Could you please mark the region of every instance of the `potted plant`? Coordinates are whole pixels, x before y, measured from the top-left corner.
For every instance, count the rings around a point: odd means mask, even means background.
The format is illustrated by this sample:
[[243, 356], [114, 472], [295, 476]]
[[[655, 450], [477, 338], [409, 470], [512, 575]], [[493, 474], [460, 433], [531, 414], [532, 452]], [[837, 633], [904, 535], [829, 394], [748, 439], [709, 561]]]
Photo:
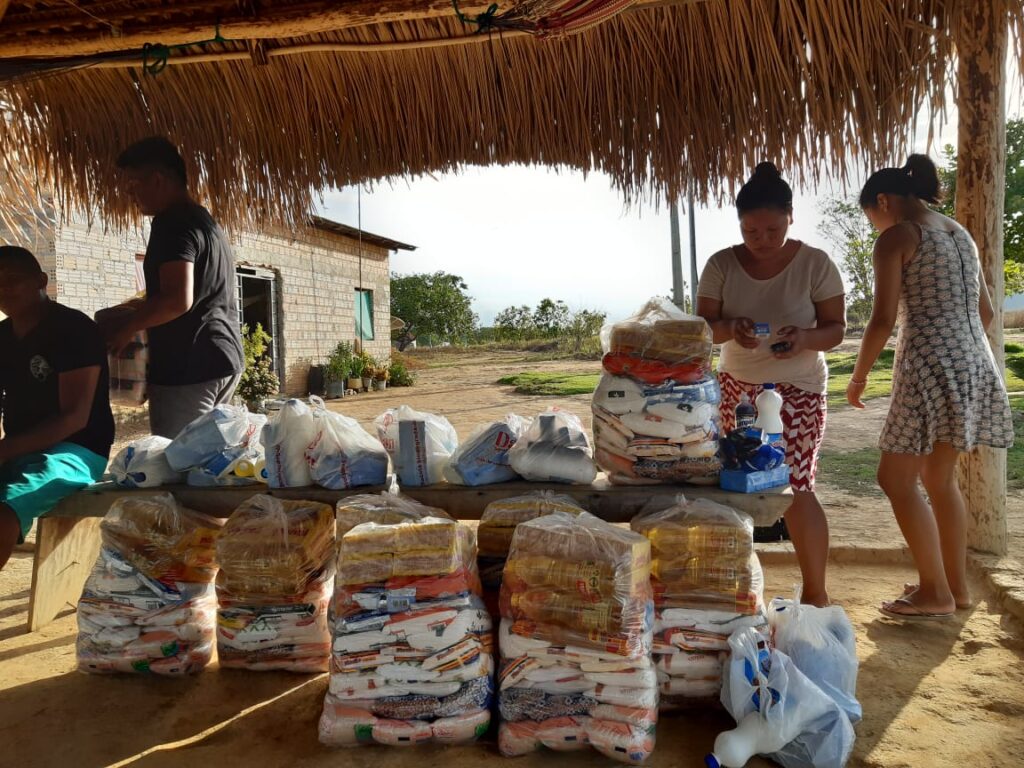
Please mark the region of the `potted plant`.
[[364, 350], [358, 355], [362, 361], [363, 365], [361, 373], [362, 386], [365, 391], [370, 391], [372, 387], [377, 367], [377, 362], [374, 357]]
[[379, 364], [375, 371], [374, 380], [374, 387], [376, 391], [382, 391], [386, 390], [388, 381], [390, 377], [390, 369], [388, 365], [384, 364]]
[[344, 397], [346, 385], [346, 378], [350, 373], [354, 357], [351, 344], [347, 342], [340, 342], [331, 353], [324, 368], [324, 374], [328, 398]]
[[362, 387], [362, 377], [365, 366], [365, 361], [361, 353], [359, 354], [352, 354], [349, 365], [347, 385], [350, 390], [359, 391]]
[[237, 389], [237, 396], [243, 400], [250, 411], [255, 412], [261, 411], [267, 398], [278, 393], [280, 389], [280, 382], [272, 367], [272, 362], [266, 354], [271, 339], [259, 323], [253, 328], [243, 325], [243, 350], [245, 361], [245, 369], [240, 379]]

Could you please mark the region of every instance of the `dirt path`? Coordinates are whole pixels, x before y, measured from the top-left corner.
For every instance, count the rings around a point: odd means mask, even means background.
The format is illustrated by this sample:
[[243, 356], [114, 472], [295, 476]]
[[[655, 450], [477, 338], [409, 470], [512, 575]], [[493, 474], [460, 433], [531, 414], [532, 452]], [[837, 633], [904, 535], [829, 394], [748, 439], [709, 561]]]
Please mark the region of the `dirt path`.
[[[215, 665], [191, 680], [89, 677], [74, 671], [75, 616], [67, 615], [37, 634], [23, 635], [30, 557], [20, 554], [0, 578], [0, 762], [21, 768], [127, 766], [149, 768], [191, 765], [286, 767], [411, 768], [442, 765], [457, 768], [514, 764], [498, 757], [492, 741], [466, 748], [401, 750], [382, 747], [333, 753], [317, 744], [316, 727], [326, 686], [325, 678], [221, 670]], [[1024, 646], [1020, 628], [993, 610], [979, 584], [974, 587], [982, 598], [976, 608], [948, 625], [910, 626], [888, 623], [874, 607], [910, 575], [910, 569], [895, 567], [841, 566], [834, 595], [846, 608], [856, 629], [860, 663], [859, 692], [865, 713], [850, 766], [877, 768], [957, 768], [964, 765], [1011, 765], [1024, 750], [1022, 687], [1024, 683]], [[709, 711], [666, 716], [660, 724], [652, 768], [699, 768], [717, 733], [733, 725], [726, 713]], [[539, 768], [614, 765], [587, 752], [575, 754], [543, 753], [515, 760], [514, 767]], [[793, 567], [768, 567], [768, 595], [788, 594], [799, 575]], [[768, 761], [752, 760], [751, 768], [766, 768]]]

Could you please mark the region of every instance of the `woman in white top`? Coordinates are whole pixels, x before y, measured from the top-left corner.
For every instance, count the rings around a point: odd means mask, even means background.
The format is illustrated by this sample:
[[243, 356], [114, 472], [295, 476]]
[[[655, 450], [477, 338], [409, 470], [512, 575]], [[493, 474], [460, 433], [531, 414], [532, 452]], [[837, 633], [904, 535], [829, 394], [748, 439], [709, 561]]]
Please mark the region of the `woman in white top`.
[[[723, 434], [735, 428], [735, 409], [745, 393], [753, 403], [765, 383], [773, 383], [783, 399], [783, 431], [794, 499], [784, 517], [803, 573], [802, 601], [821, 606], [829, 604], [825, 578], [829, 542], [826, 516], [814, 492], [815, 471], [826, 420], [827, 368], [823, 354], [842, 342], [846, 329], [844, 288], [838, 269], [825, 252], [787, 237], [792, 221], [792, 191], [772, 163], [761, 163], [735, 199], [743, 243], [713, 254], [699, 282], [697, 312], [711, 324], [715, 342], [723, 344], [718, 371], [722, 394], [721, 411]], [[768, 337], [755, 336], [755, 324], [768, 324]]]

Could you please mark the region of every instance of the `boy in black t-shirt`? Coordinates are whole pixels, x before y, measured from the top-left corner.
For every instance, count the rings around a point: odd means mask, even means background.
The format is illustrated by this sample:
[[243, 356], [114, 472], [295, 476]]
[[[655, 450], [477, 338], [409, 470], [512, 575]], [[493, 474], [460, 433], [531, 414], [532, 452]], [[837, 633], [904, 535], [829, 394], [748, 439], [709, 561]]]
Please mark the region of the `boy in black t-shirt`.
[[53, 508], [63, 498], [102, 478], [115, 432], [109, 402], [107, 357], [103, 339], [95, 323], [84, 314], [48, 300], [45, 291], [48, 278], [33, 255], [23, 248], [3, 245], [0, 249], [0, 311], [8, 316], [0, 324], [0, 408], [3, 420], [3, 437], [0, 441], [0, 569], [7, 562], [15, 545], [24, 540], [35, 518]]
[[230, 401], [244, 367], [237, 302], [234, 258], [229, 240], [205, 208], [193, 201], [189, 193], [185, 164], [177, 148], [163, 137], [150, 137], [128, 147], [118, 158], [127, 190], [142, 214], [153, 218], [143, 266], [147, 298], [108, 329], [104, 323], [109, 348], [116, 353], [141, 330], [147, 330], [149, 363], [147, 387], [151, 433], [173, 439], [190, 422], [214, 409], [217, 405]]

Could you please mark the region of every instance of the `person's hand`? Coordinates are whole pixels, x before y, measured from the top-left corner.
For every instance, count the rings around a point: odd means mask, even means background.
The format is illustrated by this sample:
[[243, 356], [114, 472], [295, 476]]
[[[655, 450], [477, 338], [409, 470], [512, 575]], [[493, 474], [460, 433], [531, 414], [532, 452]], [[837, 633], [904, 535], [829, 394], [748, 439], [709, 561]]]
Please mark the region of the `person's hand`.
[[855, 408], [860, 409], [864, 409], [865, 407], [861, 399], [866, 387], [866, 381], [857, 381], [852, 378], [848, 384], [846, 392], [848, 403]]
[[795, 326], [787, 326], [778, 331], [778, 340], [772, 344], [784, 344], [788, 346], [777, 352], [773, 352], [774, 357], [778, 359], [789, 359], [799, 354], [807, 349], [806, 343], [806, 330]]
[[110, 354], [116, 357], [132, 342], [135, 336], [134, 332], [124, 326], [119, 326], [108, 331], [106, 335], [107, 347]]
[[755, 349], [759, 346], [759, 342], [754, 333], [754, 324], [752, 320], [748, 318], [736, 318], [731, 321], [731, 329], [733, 340], [742, 347], [749, 349]]

